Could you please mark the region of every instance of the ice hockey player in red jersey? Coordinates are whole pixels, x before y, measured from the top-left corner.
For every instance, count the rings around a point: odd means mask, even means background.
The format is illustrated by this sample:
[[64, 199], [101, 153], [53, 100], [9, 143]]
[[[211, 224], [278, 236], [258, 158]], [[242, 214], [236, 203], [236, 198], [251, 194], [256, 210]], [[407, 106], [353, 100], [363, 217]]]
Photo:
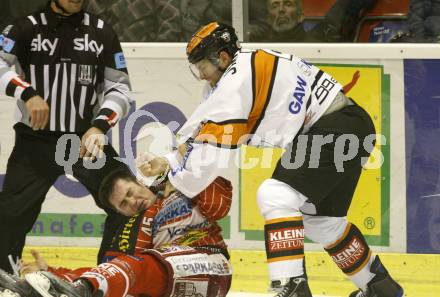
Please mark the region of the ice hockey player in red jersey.
[[[226, 179], [218, 177], [203, 191], [191, 199], [174, 190], [169, 182], [164, 182], [159, 191], [167, 195], [161, 197], [142, 185], [126, 170], [118, 170], [106, 177], [101, 187], [100, 198], [104, 204], [129, 217], [114, 238], [111, 248], [106, 254], [106, 262], [94, 268], [83, 268], [75, 270], [48, 267], [47, 271], [42, 271], [26, 274], [26, 279], [41, 296], [58, 296], [65, 294], [70, 297], [99, 296], [111, 297], [132, 296], [136, 297], [147, 296], [217, 297], [226, 296], [230, 286], [232, 272], [226, 245], [221, 234], [221, 229], [216, 221], [226, 216], [230, 209], [232, 197], [232, 186]], [[2, 272], [0, 276], [0, 287], [5, 287], [0, 296], [40, 296], [24, 282], [16, 281], [10, 276]]]

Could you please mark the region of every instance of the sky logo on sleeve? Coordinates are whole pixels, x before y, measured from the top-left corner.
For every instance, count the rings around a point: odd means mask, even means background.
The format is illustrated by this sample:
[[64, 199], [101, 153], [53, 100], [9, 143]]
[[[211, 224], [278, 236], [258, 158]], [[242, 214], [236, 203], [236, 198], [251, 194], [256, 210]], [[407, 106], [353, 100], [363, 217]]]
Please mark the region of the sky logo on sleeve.
[[11, 52], [15, 44], [15, 41], [9, 38], [5, 37], [4, 36], [2, 43], [3, 51], [9, 53]]
[[4, 35], [0, 35], [0, 47], [4, 46], [3, 45]]
[[13, 28], [13, 25], [9, 25], [5, 27], [2, 33], [3, 35], [7, 36], [12, 28]]
[[122, 52], [119, 52], [114, 55], [114, 56], [116, 68], [119, 69], [127, 68], [126, 63], [125, 57], [124, 56]]

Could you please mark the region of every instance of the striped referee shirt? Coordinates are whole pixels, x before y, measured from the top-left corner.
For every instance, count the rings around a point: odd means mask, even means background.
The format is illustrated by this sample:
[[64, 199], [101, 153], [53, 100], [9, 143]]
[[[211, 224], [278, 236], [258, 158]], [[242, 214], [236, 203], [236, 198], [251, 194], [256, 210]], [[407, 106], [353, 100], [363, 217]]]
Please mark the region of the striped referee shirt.
[[[53, 12], [49, 5], [44, 9], [26, 17], [6, 27], [0, 37], [0, 93], [17, 99], [17, 121], [30, 125], [30, 117], [24, 103], [35, 95], [41, 96], [48, 104], [50, 108], [49, 122], [45, 129], [51, 131], [83, 133], [93, 126], [97, 127], [106, 132], [121, 118], [127, 114], [130, 106], [130, 84], [124, 56], [118, 39], [112, 28], [102, 20], [86, 12], [82, 11], [67, 18]], [[10, 68], [15, 65], [15, 71]]]

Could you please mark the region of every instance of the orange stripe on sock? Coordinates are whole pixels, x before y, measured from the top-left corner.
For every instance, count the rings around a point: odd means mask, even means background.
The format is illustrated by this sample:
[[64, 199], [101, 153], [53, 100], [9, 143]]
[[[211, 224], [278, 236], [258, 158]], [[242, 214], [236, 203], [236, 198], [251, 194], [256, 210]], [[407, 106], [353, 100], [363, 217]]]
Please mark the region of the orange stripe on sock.
[[357, 269], [352, 272], [348, 273], [346, 273], [346, 275], [350, 275], [351, 276], [356, 274], [360, 271], [367, 265], [370, 260], [372, 256], [372, 252], [370, 248], [369, 254], [367, 258], [365, 260]]
[[340, 242], [346, 238], [349, 231], [350, 231], [352, 224], [350, 223], [348, 223], [345, 230], [343, 234], [337, 241], [330, 245], [325, 247], [325, 249], [331, 249], [338, 245]]
[[265, 224], [272, 224], [281, 222], [294, 221], [301, 221], [303, 220], [302, 216], [298, 216], [300, 217], [292, 217], [280, 218], [269, 220], [266, 221]]

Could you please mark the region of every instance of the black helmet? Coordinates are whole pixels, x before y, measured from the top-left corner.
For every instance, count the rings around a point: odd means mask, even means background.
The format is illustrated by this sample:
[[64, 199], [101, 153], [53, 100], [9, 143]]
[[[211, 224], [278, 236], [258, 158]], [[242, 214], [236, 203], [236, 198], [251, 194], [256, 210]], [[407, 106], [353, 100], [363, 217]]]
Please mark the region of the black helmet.
[[195, 33], [187, 45], [186, 52], [190, 63], [193, 64], [205, 58], [210, 58], [213, 54], [217, 54], [223, 50], [227, 51], [232, 56], [241, 48], [237, 36], [233, 27], [222, 23], [213, 22], [204, 26]]

